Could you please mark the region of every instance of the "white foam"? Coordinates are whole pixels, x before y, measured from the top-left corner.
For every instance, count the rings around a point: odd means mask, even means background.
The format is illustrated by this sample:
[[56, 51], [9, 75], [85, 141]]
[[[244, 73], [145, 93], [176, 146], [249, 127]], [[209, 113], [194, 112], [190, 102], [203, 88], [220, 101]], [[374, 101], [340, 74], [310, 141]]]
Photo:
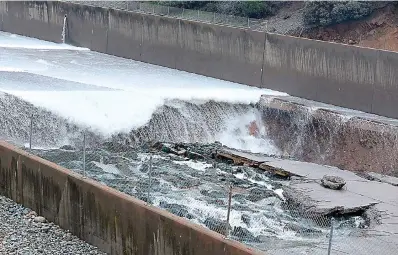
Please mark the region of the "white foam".
[[0, 66], [0, 71], [9, 72], [23, 72], [24, 70], [19, 68], [11, 67], [6, 67]]
[[93, 161], [93, 162], [96, 166], [100, 168], [105, 172], [112, 174], [120, 174], [120, 173], [119, 169], [115, 166], [110, 164], [108, 165]]
[[44, 41], [33, 38], [11, 34], [6, 32], [1, 32], [0, 30], [0, 48], [15, 48], [34, 49], [38, 49], [45, 50], [43, 49], [52, 50], [84, 50], [86, 51], [90, 49], [85, 48], [75, 47], [70, 45], [64, 44], [59, 44], [51, 42]]
[[[268, 137], [267, 134], [266, 129], [259, 114], [255, 109], [247, 114], [239, 117], [230, 119], [227, 123], [227, 128], [223, 132], [219, 134], [217, 138], [221, 143], [230, 147], [239, 149], [244, 150], [249, 150], [256, 153], [273, 154], [280, 154], [280, 152], [277, 148]], [[259, 133], [257, 137], [249, 134], [249, 124], [254, 121], [257, 124]]]
[[285, 197], [283, 195], [283, 189], [277, 189], [275, 190], [274, 191], [274, 192], [277, 196], [278, 194], [278, 196], [281, 200], [285, 201]]
[[261, 186], [265, 187], [270, 190], [274, 189], [273, 188], [273, 186], [265, 181], [259, 181], [252, 178], [247, 178], [247, 176], [243, 173], [238, 173], [233, 175], [235, 176], [235, 177], [239, 179], [245, 179], [255, 184], [257, 184]]
[[[29, 38], [19, 36], [13, 37], [0, 32], [0, 45], [21, 46], [22, 49], [14, 49], [0, 48], [0, 66], [9, 70], [23, 70], [24, 72], [97, 86], [118, 89], [117, 91], [13, 91], [8, 89], [7, 92], [20, 97], [29, 102], [52, 111], [62, 116], [101, 132], [106, 136], [121, 131], [127, 132], [147, 123], [156, 109], [169, 99], [189, 100], [201, 103], [211, 100], [234, 103], [256, 103], [262, 94], [275, 95], [288, 95], [275, 91], [251, 87], [163, 67], [148, 64], [89, 51], [81, 51], [77, 48], [72, 47], [70, 51], [56, 51], [46, 52], [30, 49], [60, 47], [64, 46]], [[258, 152], [271, 152], [275, 149], [263, 150], [272, 145], [265, 139], [257, 139], [248, 135], [245, 123], [256, 117], [252, 114], [239, 119], [231, 120], [226, 131], [218, 137], [221, 142], [229, 146], [242, 149], [248, 149]], [[241, 133], [241, 139], [237, 141], [232, 140], [228, 137], [236, 130], [236, 124]], [[50, 83], [43, 87], [52, 88]], [[8, 82], [3, 80], [3, 85]]]
[[205, 163], [203, 162], [185, 161], [173, 161], [173, 163], [180, 165], [185, 165], [193, 169], [200, 171], [204, 171], [208, 168], [212, 167], [212, 164]]

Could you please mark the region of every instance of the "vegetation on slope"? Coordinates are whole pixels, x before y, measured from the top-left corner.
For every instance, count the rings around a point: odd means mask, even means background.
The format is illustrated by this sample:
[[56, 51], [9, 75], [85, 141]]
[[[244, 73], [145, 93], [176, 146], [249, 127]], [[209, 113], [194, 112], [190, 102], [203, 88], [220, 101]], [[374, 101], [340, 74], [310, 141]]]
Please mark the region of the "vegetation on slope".
[[[347, 21], [361, 19], [371, 14], [380, 4], [380, 2], [358, 1], [310, 1], [305, 3], [303, 10], [303, 16], [304, 24], [308, 26], [326, 26]], [[195, 9], [239, 16], [261, 19], [275, 15], [285, 6], [286, 6], [292, 3], [288, 1], [279, 2], [277, 1], [165, 1], [158, 1], [157, 3], [159, 4], [188, 9]]]

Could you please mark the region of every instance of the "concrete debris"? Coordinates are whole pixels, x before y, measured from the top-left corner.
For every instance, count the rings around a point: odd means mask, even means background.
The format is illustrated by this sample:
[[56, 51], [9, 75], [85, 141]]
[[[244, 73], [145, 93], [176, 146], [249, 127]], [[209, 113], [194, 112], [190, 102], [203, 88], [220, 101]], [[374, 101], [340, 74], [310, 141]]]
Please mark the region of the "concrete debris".
[[336, 176], [331, 176], [325, 175], [321, 180], [321, 185], [327, 188], [335, 190], [339, 190], [343, 188], [346, 183], [344, 179], [340, 177]]
[[377, 173], [373, 172], [369, 172], [365, 174], [365, 178], [372, 180], [389, 184], [394, 186], [398, 186], [398, 178], [390, 176]]
[[193, 151], [187, 150], [189, 149], [182, 144], [174, 144], [162, 143], [158, 142], [153, 145], [153, 148], [157, 149], [163, 152], [168, 153], [174, 154], [179, 156], [183, 156], [193, 160], [204, 159], [204, 156], [201, 154]]
[[269, 157], [261, 156], [258, 156], [250, 153], [242, 152], [230, 149], [223, 149], [216, 152], [216, 158], [218, 159], [222, 159], [231, 161], [234, 165], [242, 165], [254, 167], [259, 167], [261, 163], [262, 163], [273, 158]]

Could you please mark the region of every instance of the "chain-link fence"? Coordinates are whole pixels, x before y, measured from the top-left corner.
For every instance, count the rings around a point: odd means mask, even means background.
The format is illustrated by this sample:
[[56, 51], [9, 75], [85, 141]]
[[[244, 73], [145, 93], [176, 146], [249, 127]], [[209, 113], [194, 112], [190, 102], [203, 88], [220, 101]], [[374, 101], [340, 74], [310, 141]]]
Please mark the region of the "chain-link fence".
[[366, 254], [375, 247], [375, 242], [383, 243], [384, 254], [389, 254], [397, 248], [395, 242], [379, 236], [371, 238], [361, 233], [369, 227], [368, 219], [362, 215], [329, 215], [291, 202], [284, 192], [289, 186], [289, 180], [278, 178], [251, 166], [239, 166], [214, 156], [215, 145], [151, 143], [127, 144], [116, 138], [103, 138], [88, 129], [72, 125], [41, 110], [37, 112], [22, 113], [21, 132], [10, 133], [3, 125], [2, 135], [30, 152], [94, 180], [142, 200], [153, 206], [161, 208], [216, 232], [230, 239], [236, 240], [271, 254]]
[[152, 14], [171, 17], [181, 19], [198, 21], [207, 23], [228, 25], [228, 26], [249, 28], [253, 30], [267, 31], [267, 21], [263, 20], [244, 17], [213, 12], [172, 7], [164, 5], [154, 4], [149, 2], [127, 1], [72, 1], [75, 3], [80, 3], [88, 5], [110, 8]]

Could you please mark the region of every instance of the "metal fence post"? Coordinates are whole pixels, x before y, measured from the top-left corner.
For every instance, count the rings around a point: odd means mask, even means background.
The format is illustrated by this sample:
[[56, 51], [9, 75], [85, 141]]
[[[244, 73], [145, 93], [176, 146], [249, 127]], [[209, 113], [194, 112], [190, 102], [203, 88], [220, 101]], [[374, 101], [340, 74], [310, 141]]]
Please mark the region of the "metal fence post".
[[214, 11], [213, 16], [213, 23], [217, 22], [216, 21], [216, 13]]
[[83, 177], [87, 176], [86, 175], [86, 172], [85, 174], [86, 170], [86, 131], [83, 131]]
[[182, 8], [182, 19], [184, 16], [184, 8]]
[[250, 18], [248, 16], [247, 22], [247, 26], [250, 27]]
[[200, 20], [199, 18], [200, 16], [200, 10], [198, 10], [197, 13], [197, 19]]
[[168, 6], [167, 16], [168, 15], [169, 17], [170, 13], [170, 6]]
[[230, 213], [231, 207], [232, 191], [232, 184], [230, 184], [229, 187], [228, 204], [227, 218], [226, 222], [225, 231], [225, 237], [228, 238], [229, 234], [229, 225]]
[[29, 148], [31, 151], [32, 147], [32, 143], [33, 127], [33, 114], [32, 114], [30, 119], [30, 123], [29, 138]]
[[152, 154], [149, 159], [149, 166], [148, 175], [149, 179], [148, 188], [147, 199], [147, 203], [150, 203], [150, 199], [151, 185], [151, 180], [152, 164]]
[[330, 231], [329, 242], [328, 251], [328, 255], [332, 254], [331, 253], [332, 242], [333, 236], [334, 220], [334, 218], [331, 218], [331, 226]]

